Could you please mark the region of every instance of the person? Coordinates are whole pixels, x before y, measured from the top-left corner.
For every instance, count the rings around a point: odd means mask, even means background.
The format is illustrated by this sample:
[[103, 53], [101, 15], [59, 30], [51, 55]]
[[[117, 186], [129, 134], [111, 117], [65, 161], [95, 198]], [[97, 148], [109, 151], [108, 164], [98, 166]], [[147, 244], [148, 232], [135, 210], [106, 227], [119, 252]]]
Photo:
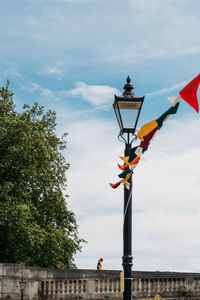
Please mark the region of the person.
[[102, 270], [102, 266], [103, 258], [100, 258], [98, 261], [97, 266], [97, 270]]

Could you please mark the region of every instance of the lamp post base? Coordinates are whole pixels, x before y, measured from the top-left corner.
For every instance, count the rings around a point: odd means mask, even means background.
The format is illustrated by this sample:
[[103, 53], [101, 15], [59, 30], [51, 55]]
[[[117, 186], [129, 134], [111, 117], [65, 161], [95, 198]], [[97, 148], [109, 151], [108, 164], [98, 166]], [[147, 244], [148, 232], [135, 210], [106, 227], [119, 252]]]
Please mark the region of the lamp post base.
[[132, 261], [133, 257], [131, 255], [127, 255], [122, 257], [123, 262], [124, 276], [124, 285], [123, 300], [131, 300], [132, 298]]

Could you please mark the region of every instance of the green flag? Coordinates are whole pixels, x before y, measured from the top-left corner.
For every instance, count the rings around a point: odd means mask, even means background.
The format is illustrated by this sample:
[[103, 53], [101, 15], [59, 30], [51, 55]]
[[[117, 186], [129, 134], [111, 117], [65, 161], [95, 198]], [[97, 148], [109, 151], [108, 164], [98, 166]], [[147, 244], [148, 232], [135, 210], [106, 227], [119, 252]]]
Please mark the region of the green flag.
[[176, 114], [177, 110], [178, 110], [179, 104], [180, 103], [179, 101], [176, 105], [171, 107], [157, 119], [156, 120], [157, 123], [159, 128], [161, 127], [163, 123], [167, 116], [172, 114]]

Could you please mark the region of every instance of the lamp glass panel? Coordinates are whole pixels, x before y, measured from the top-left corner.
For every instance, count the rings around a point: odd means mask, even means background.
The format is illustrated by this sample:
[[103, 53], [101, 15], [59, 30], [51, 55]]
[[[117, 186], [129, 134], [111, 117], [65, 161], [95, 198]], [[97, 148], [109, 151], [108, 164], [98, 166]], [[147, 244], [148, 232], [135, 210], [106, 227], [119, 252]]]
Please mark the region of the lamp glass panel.
[[26, 285], [26, 281], [21, 281], [19, 282], [20, 284], [20, 289], [23, 290], [24, 290]]
[[122, 126], [120, 114], [117, 104], [117, 102], [114, 103], [114, 108], [117, 119], [117, 120], [119, 124], [120, 129], [122, 129]]
[[136, 109], [120, 109], [121, 116], [123, 125], [123, 128], [128, 129], [132, 129], [134, 128], [138, 113], [138, 110]]

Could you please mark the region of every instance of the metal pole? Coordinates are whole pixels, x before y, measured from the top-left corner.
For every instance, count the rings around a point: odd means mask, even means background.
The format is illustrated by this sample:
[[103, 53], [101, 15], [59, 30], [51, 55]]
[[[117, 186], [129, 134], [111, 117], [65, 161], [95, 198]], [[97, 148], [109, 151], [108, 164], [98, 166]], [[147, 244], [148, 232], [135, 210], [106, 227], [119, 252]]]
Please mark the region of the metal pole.
[[23, 300], [23, 290], [21, 288], [21, 300]]
[[[124, 287], [123, 300], [132, 300], [132, 268], [132, 258], [133, 260], [132, 253], [132, 191], [132, 175], [128, 181], [130, 184], [130, 190], [128, 190], [125, 186], [124, 189], [124, 216], [123, 237], [123, 253], [122, 262], [124, 273]], [[128, 135], [128, 141], [125, 145], [125, 156], [129, 156], [130, 151], [131, 147], [131, 143], [129, 141], [129, 133]]]

